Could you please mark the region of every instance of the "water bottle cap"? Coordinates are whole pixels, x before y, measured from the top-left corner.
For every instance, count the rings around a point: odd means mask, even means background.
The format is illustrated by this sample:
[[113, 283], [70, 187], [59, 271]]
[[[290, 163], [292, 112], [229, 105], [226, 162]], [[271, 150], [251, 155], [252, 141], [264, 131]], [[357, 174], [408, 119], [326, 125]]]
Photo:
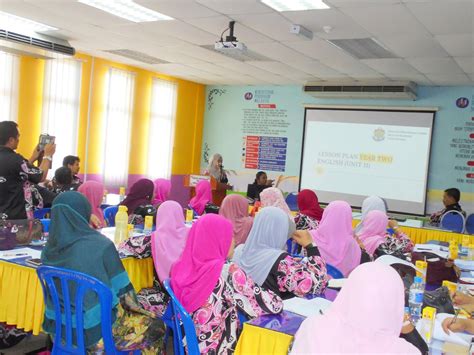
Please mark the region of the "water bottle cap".
[[416, 276], [414, 279], [414, 282], [417, 283], [422, 283], [423, 279], [420, 277]]

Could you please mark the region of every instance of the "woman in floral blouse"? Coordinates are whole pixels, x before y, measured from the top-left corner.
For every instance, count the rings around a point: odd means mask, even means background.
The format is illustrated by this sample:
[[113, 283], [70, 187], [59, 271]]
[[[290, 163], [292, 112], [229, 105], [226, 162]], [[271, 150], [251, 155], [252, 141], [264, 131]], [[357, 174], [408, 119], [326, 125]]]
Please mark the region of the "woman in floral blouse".
[[[377, 210], [373, 210], [366, 215], [362, 229], [356, 236], [361, 246], [373, 259], [383, 255], [387, 255], [410, 253], [413, 249], [414, 246], [409, 237], [399, 230], [396, 221], [389, 221], [387, 215], [383, 212]], [[386, 232], [387, 225], [394, 230], [393, 236]]]
[[179, 260], [171, 268], [171, 286], [181, 304], [191, 315], [196, 326], [196, 332], [201, 354], [228, 354], [233, 352], [237, 343], [240, 325], [237, 312], [239, 311], [252, 318], [265, 314], [275, 314], [281, 312], [283, 307], [282, 300], [272, 292], [263, 290], [235, 264], [226, 264], [226, 257], [233, 257], [232, 224], [220, 215], [208, 214], [200, 218], [192, 227], [187, 240], [185, 248]]
[[241, 268], [259, 285], [278, 294], [284, 299], [296, 296], [301, 297], [308, 295], [320, 295], [326, 287], [328, 279], [326, 271], [326, 264], [320, 256], [318, 248], [312, 245], [312, 237], [307, 233], [295, 233], [293, 239], [306, 250], [307, 260], [303, 262], [302, 258], [295, 258], [283, 251], [287, 241], [288, 219], [284, 212], [275, 207], [265, 207], [257, 216], [246, 244], [237, 248], [234, 259]]

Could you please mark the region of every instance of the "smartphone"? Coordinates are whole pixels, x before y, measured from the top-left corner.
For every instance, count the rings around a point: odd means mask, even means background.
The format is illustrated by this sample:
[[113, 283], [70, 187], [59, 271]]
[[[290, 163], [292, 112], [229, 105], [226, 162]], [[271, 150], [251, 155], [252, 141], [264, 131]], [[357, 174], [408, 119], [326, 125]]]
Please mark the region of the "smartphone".
[[55, 140], [55, 136], [51, 136], [47, 134], [41, 134], [39, 138], [38, 149], [38, 151], [43, 151], [45, 147], [45, 145], [50, 143], [54, 144]]
[[42, 263], [41, 259], [37, 258], [31, 258], [33, 259], [28, 259], [24, 262], [28, 265], [36, 268], [42, 265]]

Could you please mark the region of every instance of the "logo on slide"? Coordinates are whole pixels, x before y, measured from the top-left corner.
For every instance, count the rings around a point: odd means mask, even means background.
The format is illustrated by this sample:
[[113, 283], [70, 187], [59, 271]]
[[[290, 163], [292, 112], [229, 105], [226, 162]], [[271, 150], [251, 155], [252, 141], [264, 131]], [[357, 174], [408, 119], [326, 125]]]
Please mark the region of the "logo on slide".
[[385, 130], [382, 128], [378, 128], [374, 130], [373, 136], [373, 140], [376, 141], [383, 141], [385, 138]]
[[251, 92], [247, 92], [246, 94], [245, 92], [244, 98], [247, 100], [251, 100], [253, 98], [253, 94]]
[[460, 108], [466, 108], [469, 104], [469, 99], [465, 97], [461, 97], [456, 100], [456, 106]]

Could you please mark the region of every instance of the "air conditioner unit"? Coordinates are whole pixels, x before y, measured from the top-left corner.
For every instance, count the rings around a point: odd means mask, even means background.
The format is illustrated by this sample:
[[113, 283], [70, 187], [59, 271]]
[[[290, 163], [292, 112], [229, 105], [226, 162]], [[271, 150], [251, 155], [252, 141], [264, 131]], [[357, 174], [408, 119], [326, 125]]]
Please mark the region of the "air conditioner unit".
[[304, 92], [312, 96], [319, 98], [340, 98], [363, 99], [383, 99], [416, 100], [417, 96], [416, 91], [417, 85], [412, 82], [392, 82], [376, 84], [372, 83], [363, 84], [361, 83], [347, 84], [349, 83], [339, 84], [314, 83], [304, 86]]
[[17, 33], [3, 29], [0, 29], [0, 51], [8, 52], [20, 55], [24, 55], [42, 59], [59, 59], [74, 56], [75, 52], [74, 48], [70, 46], [68, 42], [64, 40], [36, 33], [32, 36]]

